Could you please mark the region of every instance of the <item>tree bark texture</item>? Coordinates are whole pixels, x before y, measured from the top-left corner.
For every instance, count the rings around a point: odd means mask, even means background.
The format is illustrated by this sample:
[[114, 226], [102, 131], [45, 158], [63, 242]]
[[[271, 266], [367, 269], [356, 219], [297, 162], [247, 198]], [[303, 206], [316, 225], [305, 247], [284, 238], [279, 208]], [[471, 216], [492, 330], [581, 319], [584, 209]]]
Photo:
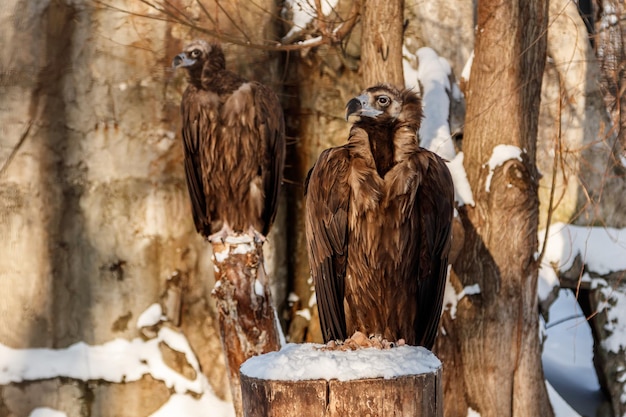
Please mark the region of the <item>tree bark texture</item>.
[[331, 380], [287, 381], [267, 380], [241, 375], [244, 410], [244, 417], [360, 417], [366, 415], [384, 417], [443, 417], [443, 402], [441, 384], [441, 367], [438, 370], [418, 375], [409, 375], [390, 379], [376, 378], [345, 381]]
[[596, 36], [594, 37], [597, 55], [602, 73], [601, 83], [604, 88], [604, 96], [607, 107], [611, 115], [613, 123], [616, 129], [617, 136], [616, 151], [626, 156], [626, 23], [624, 19], [626, 10], [623, 1], [611, 0], [601, 0], [600, 4], [599, 17], [596, 27]]
[[[138, 17], [155, 12], [144, 3], [128, 0], [94, 1], [44, 0], [40, 1], [6, 0], [0, 8], [0, 233], [0, 280], [3, 289], [0, 298], [0, 343], [13, 348], [63, 348], [80, 341], [96, 346], [118, 338], [138, 338], [137, 319], [148, 306], [159, 302], [171, 323], [186, 336], [217, 397], [228, 398], [228, 383], [211, 294], [213, 273], [208, 247], [194, 230], [184, 176], [180, 135], [179, 102], [186, 84], [184, 78], [169, 71], [172, 59], [187, 41], [198, 35], [159, 19]], [[34, 406], [44, 405], [67, 411], [68, 415], [145, 417], [162, 406], [172, 393], [164, 383], [148, 376], [139, 381], [120, 384], [103, 381], [79, 381], [66, 378], [0, 386], [0, 415], [27, 416]], [[277, 87], [278, 59], [265, 51], [247, 51], [233, 69], [252, 79], [259, 73], [270, 86]], [[247, 18], [248, 36], [275, 38], [274, 13], [253, 13], [249, 7], [241, 7], [238, 23]], [[220, 30], [232, 30], [232, 24], [214, 4], [221, 17]], [[189, 10], [202, 23], [202, 13], [195, 1]], [[272, 12], [276, 6], [274, 0], [257, 2]], [[229, 65], [238, 49], [230, 46], [226, 52]], [[221, 2], [232, 12], [238, 1]], [[170, 2], [182, 8], [188, 3], [176, 1]]]
[[266, 276], [263, 258], [263, 252], [261, 244], [247, 242], [229, 243], [227, 238], [225, 243], [214, 243], [213, 248], [216, 273], [216, 282], [213, 293], [218, 313], [221, 340], [227, 362], [232, 397], [237, 417], [243, 415], [241, 400], [241, 386], [239, 376], [239, 369], [242, 363], [250, 357], [280, 349], [280, 339], [277, 318], [272, 303], [268, 277]]
[[364, 85], [368, 87], [380, 83], [387, 83], [399, 88], [404, 88], [404, 80], [402, 64], [402, 50], [404, 30], [404, 0], [369, 0], [363, 1], [362, 14], [361, 57], [360, 70]]
[[[467, 285], [480, 284], [480, 294], [465, 296], [459, 303], [454, 321], [449, 314], [444, 315], [443, 326], [446, 336], [439, 338], [436, 351], [444, 364], [444, 390], [447, 416], [465, 416], [469, 407], [485, 416], [548, 416], [552, 414], [543, 378], [538, 335], [537, 284], [538, 265], [534, 257], [537, 247], [538, 201], [537, 193], [538, 175], [535, 165], [537, 128], [541, 83], [546, 54], [547, 0], [527, 1], [484, 1], [479, 3], [475, 55], [468, 87], [466, 125], [463, 144], [465, 167], [476, 203], [475, 207], [462, 206], [459, 212], [465, 231], [464, 246], [453, 267], [452, 283], [457, 292]], [[491, 176], [488, 162], [496, 145], [511, 145], [520, 149], [520, 157], [507, 158], [494, 168]]]

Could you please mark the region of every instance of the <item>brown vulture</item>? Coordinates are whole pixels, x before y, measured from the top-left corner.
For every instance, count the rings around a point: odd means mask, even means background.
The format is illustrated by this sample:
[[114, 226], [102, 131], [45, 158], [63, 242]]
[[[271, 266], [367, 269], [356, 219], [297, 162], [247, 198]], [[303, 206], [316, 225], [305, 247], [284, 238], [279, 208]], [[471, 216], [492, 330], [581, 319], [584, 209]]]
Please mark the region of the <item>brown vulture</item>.
[[359, 96], [349, 101], [346, 107], [346, 119], [353, 123], [347, 144], [323, 151], [308, 175], [305, 186], [306, 200], [306, 230], [309, 260], [316, 290], [317, 302], [324, 341], [343, 340], [357, 331], [370, 335], [379, 335], [392, 342], [404, 339], [407, 344], [432, 348], [438, 328], [447, 273], [454, 199], [454, 190], [450, 173], [444, 161], [434, 153], [419, 147], [417, 134], [422, 117], [421, 100], [409, 89], [400, 91], [384, 83], [367, 89]]
[[172, 68], [184, 67], [188, 72], [189, 84], [183, 95], [181, 104], [182, 134], [184, 145], [184, 166], [195, 226], [200, 234], [212, 241], [222, 239], [231, 233], [247, 233], [262, 241], [267, 234], [274, 219], [284, 166], [285, 140], [283, 112], [276, 94], [267, 87], [257, 82], [248, 81], [225, 68], [225, 57], [220, 45], [196, 39], [185, 46], [183, 52], [174, 57]]

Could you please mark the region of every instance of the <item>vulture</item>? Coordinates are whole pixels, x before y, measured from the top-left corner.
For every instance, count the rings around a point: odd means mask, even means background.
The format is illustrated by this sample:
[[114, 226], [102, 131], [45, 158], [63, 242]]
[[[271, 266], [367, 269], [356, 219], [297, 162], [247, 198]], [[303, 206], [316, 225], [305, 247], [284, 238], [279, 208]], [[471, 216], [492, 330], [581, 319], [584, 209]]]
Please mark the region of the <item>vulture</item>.
[[454, 190], [450, 173], [444, 161], [437, 155], [419, 146], [418, 132], [422, 116], [421, 100], [410, 88], [401, 91], [389, 85], [381, 84], [369, 88], [346, 104], [346, 119], [352, 123], [347, 144], [324, 150], [309, 172], [305, 184], [306, 206], [305, 220], [308, 255], [315, 286], [323, 341], [343, 340], [357, 331], [369, 336], [378, 336], [392, 342], [399, 341], [432, 349], [439, 325], [451, 243], [451, 226], [453, 218]]
[[210, 241], [218, 241], [233, 233], [247, 233], [258, 241], [264, 241], [274, 219], [284, 166], [285, 140], [283, 112], [277, 96], [271, 89], [257, 82], [249, 81], [226, 69], [224, 53], [220, 45], [202, 40], [196, 40], [189, 43], [173, 60], [173, 68], [185, 68], [188, 73], [188, 85], [181, 100], [182, 132], [184, 151], [184, 167], [196, 231]]

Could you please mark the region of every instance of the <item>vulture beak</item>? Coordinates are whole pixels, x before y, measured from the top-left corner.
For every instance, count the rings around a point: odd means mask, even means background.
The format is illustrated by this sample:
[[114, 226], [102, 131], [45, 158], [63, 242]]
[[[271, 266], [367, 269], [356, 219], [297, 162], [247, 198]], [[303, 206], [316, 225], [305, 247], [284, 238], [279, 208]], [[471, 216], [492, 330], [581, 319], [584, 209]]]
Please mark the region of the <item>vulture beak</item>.
[[369, 101], [369, 97], [366, 93], [350, 100], [346, 106], [346, 120], [348, 121], [352, 120], [357, 121], [361, 119], [361, 117], [366, 117], [375, 118], [379, 115], [383, 113], [383, 111], [374, 108], [370, 106]]
[[181, 53], [174, 58], [172, 63], [172, 67], [175, 69], [179, 67], [187, 67], [193, 65], [196, 61], [197, 60], [187, 58], [187, 56], [183, 53]]

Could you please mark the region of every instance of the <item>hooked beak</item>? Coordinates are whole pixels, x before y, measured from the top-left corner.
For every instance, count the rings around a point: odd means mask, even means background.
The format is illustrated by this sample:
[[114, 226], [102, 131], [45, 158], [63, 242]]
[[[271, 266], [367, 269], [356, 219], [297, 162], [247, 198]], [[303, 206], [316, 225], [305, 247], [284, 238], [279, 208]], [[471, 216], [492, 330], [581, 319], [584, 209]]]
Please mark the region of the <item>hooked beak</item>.
[[195, 64], [196, 60], [187, 58], [185, 54], [181, 53], [174, 58], [172, 63], [172, 67], [175, 69], [179, 67], [187, 67], [192, 65]]
[[358, 121], [362, 117], [367, 117], [374, 118], [383, 113], [383, 111], [373, 108], [369, 104], [369, 95], [364, 94], [350, 100], [346, 106], [346, 120], [348, 121], [353, 120]]

